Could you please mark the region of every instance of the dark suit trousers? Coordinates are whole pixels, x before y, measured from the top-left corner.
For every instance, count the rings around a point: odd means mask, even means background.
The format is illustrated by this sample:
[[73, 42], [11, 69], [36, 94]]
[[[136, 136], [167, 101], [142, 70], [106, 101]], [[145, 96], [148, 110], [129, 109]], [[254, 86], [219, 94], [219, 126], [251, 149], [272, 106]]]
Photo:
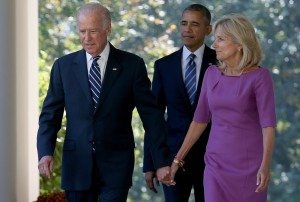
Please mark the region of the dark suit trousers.
[[65, 190], [66, 196], [68, 202], [126, 202], [129, 189], [130, 188], [113, 188], [105, 186], [103, 186], [101, 182], [101, 178], [99, 175], [96, 161], [95, 160], [95, 159], [93, 155], [93, 165], [92, 184], [91, 189], [84, 191], [73, 191]]
[[[203, 180], [203, 176], [196, 176], [193, 174], [188, 172], [188, 171], [184, 172], [180, 169], [176, 174], [175, 179], [176, 185], [172, 186], [169, 186], [163, 185], [163, 189], [165, 198], [165, 202], [188, 202], [190, 197], [191, 189], [194, 188], [194, 190], [195, 202], [204, 202], [204, 195]], [[201, 173], [201, 169], [197, 172]]]

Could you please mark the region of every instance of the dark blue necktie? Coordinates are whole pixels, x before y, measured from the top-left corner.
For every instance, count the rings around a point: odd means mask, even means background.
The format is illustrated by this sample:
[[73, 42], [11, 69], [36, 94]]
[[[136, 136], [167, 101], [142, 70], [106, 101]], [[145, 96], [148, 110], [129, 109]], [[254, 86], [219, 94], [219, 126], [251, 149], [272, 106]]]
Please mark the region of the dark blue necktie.
[[101, 75], [99, 66], [97, 62], [100, 57], [101, 56], [97, 56], [93, 58], [93, 60], [92, 65], [90, 69], [89, 78], [91, 93], [93, 101], [94, 106], [95, 110], [97, 106], [100, 98], [100, 94], [102, 85], [101, 80]]
[[196, 87], [196, 64], [194, 60], [195, 56], [196, 57], [192, 52], [189, 56], [189, 61], [186, 67], [185, 76], [185, 84], [189, 98], [191, 104], [193, 104], [195, 99]]

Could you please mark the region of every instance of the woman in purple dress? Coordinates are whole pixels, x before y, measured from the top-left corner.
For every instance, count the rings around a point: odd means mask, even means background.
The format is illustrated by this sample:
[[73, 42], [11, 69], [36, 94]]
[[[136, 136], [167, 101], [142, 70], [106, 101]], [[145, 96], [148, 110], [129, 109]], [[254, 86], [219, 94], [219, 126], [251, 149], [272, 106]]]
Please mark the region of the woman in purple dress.
[[270, 177], [270, 167], [275, 136], [276, 119], [272, 79], [269, 71], [265, 68], [259, 66], [262, 55], [259, 43], [256, 36], [254, 28], [248, 19], [238, 14], [231, 14], [222, 17], [214, 25], [214, 35], [215, 39], [213, 46], [216, 51], [220, 66], [211, 66], [206, 72], [197, 107], [194, 117], [184, 141], [171, 166], [172, 180], [178, 168], [184, 165], [184, 158], [192, 146], [201, 135], [206, 127], [208, 122], [212, 121], [212, 127], [206, 150], [205, 159], [206, 166], [204, 176], [205, 202], [265, 202], [267, 198], [267, 190]]

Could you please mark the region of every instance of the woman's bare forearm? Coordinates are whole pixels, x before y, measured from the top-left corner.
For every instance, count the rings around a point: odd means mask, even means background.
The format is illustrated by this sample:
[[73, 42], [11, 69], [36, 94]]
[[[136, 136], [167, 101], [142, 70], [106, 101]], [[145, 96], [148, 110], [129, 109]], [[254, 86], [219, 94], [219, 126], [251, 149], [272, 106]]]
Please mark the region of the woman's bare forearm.
[[191, 148], [200, 137], [207, 126], [207, 123], [198, 123], [194, 121], [191, 122], [193, 123], [191, 123], [186, 136], [182, 145], [176, 156], [177, 159], [183, 160]]

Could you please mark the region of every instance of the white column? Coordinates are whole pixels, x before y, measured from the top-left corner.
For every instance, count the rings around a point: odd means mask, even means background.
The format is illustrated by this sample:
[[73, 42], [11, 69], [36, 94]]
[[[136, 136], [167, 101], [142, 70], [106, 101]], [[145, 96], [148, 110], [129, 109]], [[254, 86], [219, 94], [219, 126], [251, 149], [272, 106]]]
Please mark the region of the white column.
[[14, 22], [15, 36], [15, 55], [16, 79], [15, 83], [16, 85], [16, 127], [16, 150], [17, 154], [16, 159], [16, 167], [17, 171], [16, 180], [16, 186], [17, 202], [31, 202], [37, 199], [39, 188], [39, 179], [37, 165], [36, 137], [38, 122], [38, 0], [15, 0], [14, 10], [15, 18]]
[[2, 0], [0, 3], [0, 25], [1, 29], [0, 34], [0, 100], [0, 197], [0, 201], [16, 201], [15, 189], [16, 175], [16, 164], [15, 160], [16, 150], [16, 146], [14, 142], [16, 138], [15, 121], [15, 76], [14, 59], [12, 55], [14, 43], [13, 42], [13, 28], [10, 23], [12, 22], [12, 5], [10, 0]]
[[37, 0], [0, 0], [0, 25], [1, 29], [0, 36], [0, 132], [0, 202], [31, 202], [37, 199], [39, 187], [39, 180], [37, 170], [37, 159], [35, 146], [37, 125], [38, 109], [38, 17]]

